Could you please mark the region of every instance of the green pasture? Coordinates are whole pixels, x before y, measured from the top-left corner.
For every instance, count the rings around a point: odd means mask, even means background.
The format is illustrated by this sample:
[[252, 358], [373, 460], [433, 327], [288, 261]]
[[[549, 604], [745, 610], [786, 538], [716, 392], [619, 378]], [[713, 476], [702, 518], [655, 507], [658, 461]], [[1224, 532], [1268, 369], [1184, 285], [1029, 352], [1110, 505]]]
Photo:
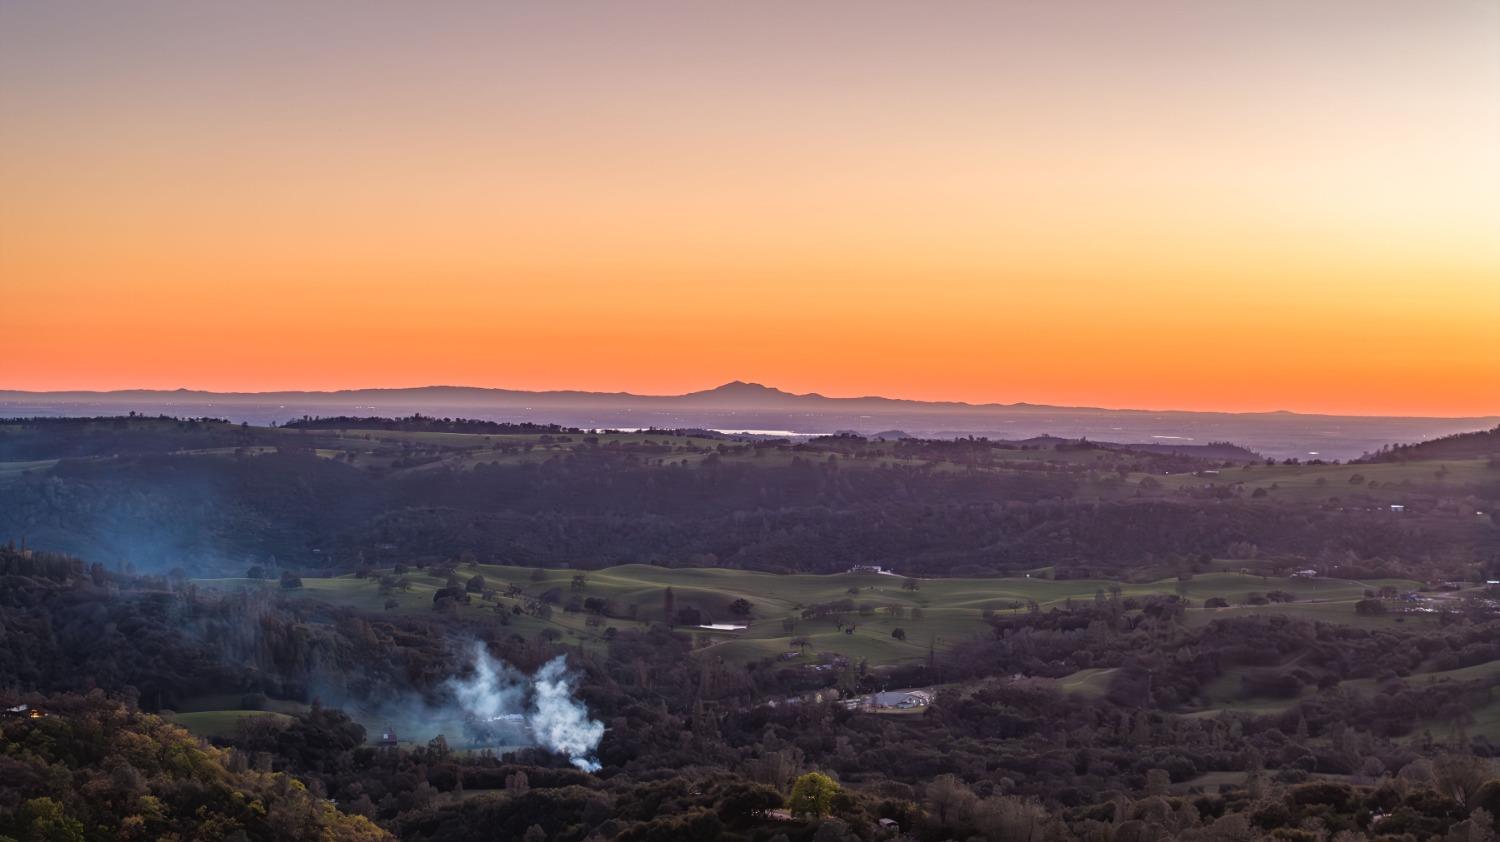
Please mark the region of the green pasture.
[[[1246, 785], [1248, 775], [1242, 771], [1214, 771], [1204, 773], [1186, 781], [1172, 785], [1169, 790], [1175, 794], [1185, 794], [1195, 789], [1206, 792], [1220, 792], [1226, 787], [1241, 787]], [[1356, 779], [1352, 776], [1348, 775], [1321, 773], [1313, 773], [1308, 776], [1310, 780], [1348, 783]]]
[[[1416, 672], [1398, 679], [1408, 684], [1416, 686], [1432, 684], [1445, 681], [1461, 682], [1476, 681], [1500, 681], [1500, 659], [1467, 667], [1443, 671], [1426, 671]], [[1380, 682], [1374, 678], [1347, 680], [1340, 685], [1368, 694], [1372, 694], [1379, 691]]]
[[293, 718], [287, 714], [269, 711], [232, 709], [174, 713], [168, 718], [175, 724], [200, 737], [227, 737], [232, 735], [244, 720], [255, 717], [268, 717], [285, 722], [290, 722]]
[[1422, 488], [1437, 485], [1454, 488], [1495, 479], [1496, 473], [1489, 465], [1489, 459], [1453, 459], [1384, 463], [1327, 465], [1252, 465], [1241, 468], [1227, 468], [1208, 475], [1186, 473], [1154, 477], [1168, 488], [1202, 487], [1206, 485], [1239, 486], [1248, 494], [1259, 488], [1265, 488], [1274, 499], [1320, 499], [1332, 496], [1366, 495], [1384, 502], [1396, 502]]
[[[679, 628], [694, 635], [700, 652], [739, 664], [796, 650], [801, 654], [789, 664], [814, 663], [825, 656], [842, 655], [878, 666], [921, 660], [929, 651], [990, 634], [985, 615], [1022, 611], [1033, 600], [1042, 611], [1070, 600], [1090, 601], [1118, 586], [1121, 596], [1178, 594], [1189, 600], [1188, 622], [1201, 623], [1249, 612], [1275, 612], [1329, 622], [1365, 625], [1398, 623], [1398, 616], [1360, 617], [1352, 607], [1370, 587], [1415, 588], [1413, 582], [1381, 580], [1363, 581], [1265, 577], [1235, 572], [1206, 573], [1183, 582], [1173, 578], [1146, 583], [1030, 578], [922, 579], [915, 590], [904, 587], [904, 577], [869, 573], [783, 575], [722, 568], [667, 568], [644, 565], [627, 565], [599, 570], [539, 569], [482, 564], [460, 567], [456, 574], [462, 583], [479, 573], [489, 588], [502, 592], [511, 584], [522, 589], [522, 598], [474, 596], [456, 611], [469, 619], [506, 624], [515, 633], [530, 638], [550, 628], [572, 645], [603, 646], [605, 629], [637, 628], [663, 620], [666, 589], [672, 589], [674, 608], [698, 608], [704, 623], [745, 624], [743, 631]], [[302, 578], [303, 588], [282, 592], [295, 599], [313, 599], [379, 613], [421, 614], [433, 611], [433, 594], [447, 582], [416, 568], [405, 575], [410, 589], [381, 594], [378, 580], [388, 569], [369, 577]], [[565, 610], [573, 598], [607, 599], [610, 613], [591, 626], [587, 612]], [[549, 619], [512, 612], [512, 608], [552, 591], [557, 598]], [[1247, 595], [1275, 590], [1296, 594], [1297, 602], [1259, 607], [1241, 605]], [[841, 600], [853, 602], [853, 612], [803, 619], [806, 607]], [[224, 588], [258, 587], [280, 590], [276, 581], [220, 579], [201, 583]], [[1216, 596], [1229, 600], [1233, 608], [1202, 609], [1203, 600]], [[741, 598], [753, 604], [749, 617], [737, 616], [730, 606]], [[1432, 617], [1412, 616], [1405, 623], [1437, 622]], [[583, 588], [574, 589], [573, 578], [583, 575]], [[906, 633], [904, 641], [891, 635], [898, 627]]]
[[1108, 692], [1109, 684], [1118, 668], [1092, 668], [1078, 671], [1057, 681], [1057, 688], [1068, 693], [1074, 693], [1091, 697], [1102, 697]]

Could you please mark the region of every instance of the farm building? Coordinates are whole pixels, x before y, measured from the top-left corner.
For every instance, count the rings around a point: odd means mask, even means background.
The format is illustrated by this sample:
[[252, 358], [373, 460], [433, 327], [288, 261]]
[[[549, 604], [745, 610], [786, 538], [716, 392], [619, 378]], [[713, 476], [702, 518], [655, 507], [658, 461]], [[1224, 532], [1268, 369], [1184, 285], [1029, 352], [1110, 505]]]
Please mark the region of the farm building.
[[40, 719], [46, 716], [45, 712], [42, 709], [33, 707], [28, 704], [20, 704], [15, 706], [6, 708], [4, 713], [8, 716], [19, 718]]

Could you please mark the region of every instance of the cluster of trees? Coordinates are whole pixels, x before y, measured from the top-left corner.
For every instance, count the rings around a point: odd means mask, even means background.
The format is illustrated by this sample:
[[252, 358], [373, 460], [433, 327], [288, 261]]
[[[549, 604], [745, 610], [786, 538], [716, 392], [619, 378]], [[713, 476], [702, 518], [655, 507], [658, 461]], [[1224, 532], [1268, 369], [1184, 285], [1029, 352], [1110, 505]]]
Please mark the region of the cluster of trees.
[[1500, 425], [1493, 429], [1445, 436], [1419, 443], [1387, 445], [1357, 461], [1369, 463], [1396, 462], [1423, 459], [1472, 459], [1500, 455]]
[[180, 729], [96, 691], [83, 695], [28, 695], [23, 698], [41, 717], [6, 715], [0, 723], [0, 839], [75, 842], [90, 840], [307, 840], [311, 842], [383, 842], [393, 837], [367, 818], [339, 811], [314, 787], [289, 774], [273, 771], [243, 752], [209, 747]]
[[132, 413], [128, 416], [0, 418], [0, 461], [25, 461], [174, 452], [190, 448], [239, 447], [256, 441], [258, 431], [247, 426], [231, 424], [223, 419], [201, 418], [148, 417]]
[[[833, 770], [803, 771], [812, 760], [795, 747], [766, 751], [737, 768], [721, 767], [720, 741], [694, 736], [695, 747], [709, 752], [697, 763], [647, 774], [608, 770], [595, 777], [533, 755], [504, 759], [488, 755], [458, 756], [441, 744], [395, 753], [362, 746], [350, 734], [359, 729], [335, 711], [315, 711], [283, 729], [247, 729], [223, 749], [206, 746], [166, 722], [95, 693], [25, 697], [47, 716], [0, 720], [0, 734], [9, 745], [26, 747], [0, 756], [0, 838], [52, 840], [179, 839], [319, 840], [361, 842], [395, 838], [447, 842], [502, 838], [545, 842], [792, 839], [834, 842], [883, 839], [936, 840], [1243, 840], [1494, 839], [1500, 812], [1500, 782], [1493, 767], [1470, 755], [1450, 754], [1412, 760], [1396, 772], [1338, 780], [1309, 780], [1259, 765], [1254, 748], [1241, 781], [1208, 793], [1181, 785], [1171, 760], [1153, 751], [1132, 787], [1081, 795], [1067, 787], [1052, 798], [1021, 793], [1016, 779], [955, 767], [910, 785], [893, 781], [860, 783]], [[1108, 762], [1113, 753], [1077, 749], [1064, 765], [1087, 771]]]

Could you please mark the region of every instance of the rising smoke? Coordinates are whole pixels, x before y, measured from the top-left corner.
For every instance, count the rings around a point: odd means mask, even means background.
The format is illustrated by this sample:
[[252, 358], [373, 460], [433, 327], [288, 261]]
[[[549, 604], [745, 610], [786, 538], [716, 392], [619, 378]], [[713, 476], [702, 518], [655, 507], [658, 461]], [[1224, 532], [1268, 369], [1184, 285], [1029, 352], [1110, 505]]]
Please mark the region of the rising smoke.
[[568, 672], [565, 657], [557, 655], [529, 677], [492, 657], [481, 643], [475, 643], [471, 649], [473, 673], [467, 678], [449, 680], [449, 686], [464, 712], [484, 721], [521, 719], [539, 745], [566, 757], [578, 768], [592, 772], [601, 768], [593, 756], [604, 732], [603, 724], [589, 717], [587, 708], [573, 696], [573, 676]]
[[471, 647], [473, 675], [466, 679], [450, 679], [448, 684], [464, 712], [484, 721], [492, 721], [502, 717], [516, 715], [524, 708], [528, 680], [523, 674], [508, 665], [491, 657], [482, 643], [474, 642]]
[[592, 757], [603, 734], [604, 726], [598, 721], [589, 718], [586, 707], [572, 697], [572, 677], [567, 672], [564, 656], [557, 656], [543, 665], [533, 678], [533, 697], [528, 722], [538, 741], [552, 750], [566, 755], [575, 766], [589, 772], [598, 771], [599, 765]]

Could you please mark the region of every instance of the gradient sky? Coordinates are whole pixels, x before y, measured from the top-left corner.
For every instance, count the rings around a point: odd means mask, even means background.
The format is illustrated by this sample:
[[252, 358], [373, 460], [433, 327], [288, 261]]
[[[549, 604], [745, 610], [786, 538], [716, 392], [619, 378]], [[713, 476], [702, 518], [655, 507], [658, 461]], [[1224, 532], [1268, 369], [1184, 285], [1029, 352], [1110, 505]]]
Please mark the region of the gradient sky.
[[1411, 414], [1500, 414], [1500, 0], [882, 2], [172, 3], [0, 0], [0, 388], [331, 388], [439, 383], [673, 393], [746, 378], [797, 391], [1133, 407]]

